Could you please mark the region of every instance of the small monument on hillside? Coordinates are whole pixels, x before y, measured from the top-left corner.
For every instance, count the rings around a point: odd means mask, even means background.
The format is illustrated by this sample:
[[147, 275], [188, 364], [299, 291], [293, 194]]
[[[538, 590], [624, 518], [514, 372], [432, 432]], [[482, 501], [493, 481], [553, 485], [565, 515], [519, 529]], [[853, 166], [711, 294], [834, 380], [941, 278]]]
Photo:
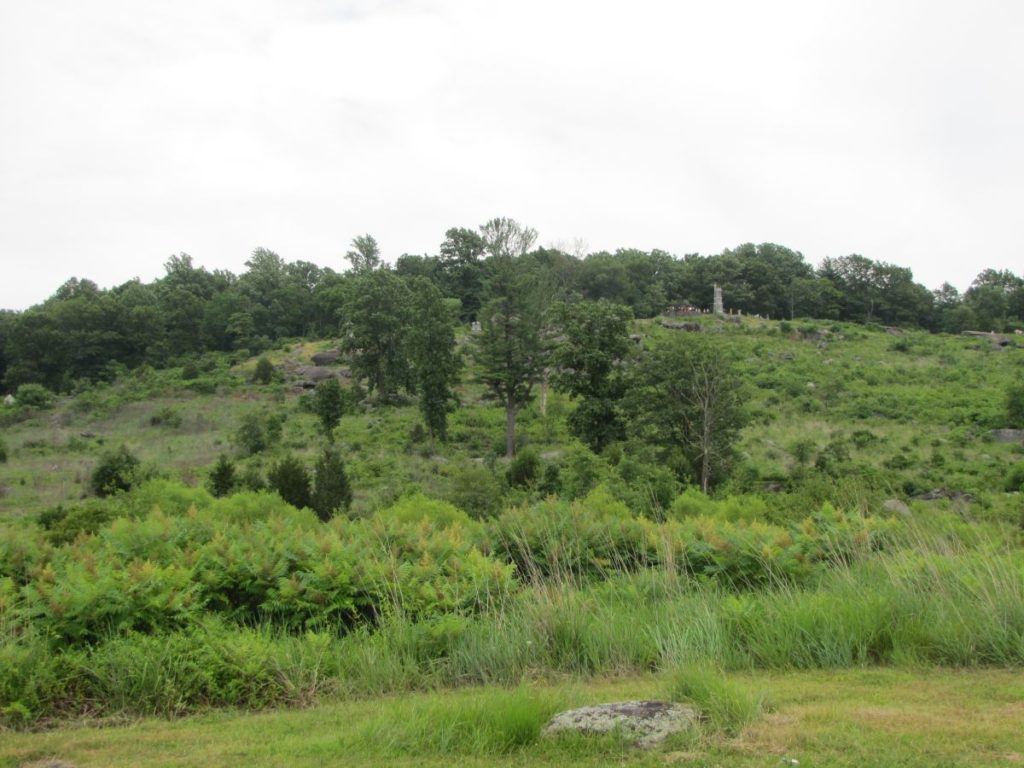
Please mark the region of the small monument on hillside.
[[715, 315], [725, 315], [724, 309], [722, 291], [718, 284], [714, 284], [714, 288], [713, 311]]

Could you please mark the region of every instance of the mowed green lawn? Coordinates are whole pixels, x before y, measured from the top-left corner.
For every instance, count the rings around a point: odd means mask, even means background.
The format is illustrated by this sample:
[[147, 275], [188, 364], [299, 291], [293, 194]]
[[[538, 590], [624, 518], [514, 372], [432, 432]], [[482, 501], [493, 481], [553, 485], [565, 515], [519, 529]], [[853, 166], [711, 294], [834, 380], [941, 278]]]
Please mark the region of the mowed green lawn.
[[[257, 713], [219, 712], [176, 720], [149, 719], [128, 724], [73, 724], [35, 733], [0, 732], [0, 767], [41, 766], [57, 760], [69, 766], [202, 766], [206, 768], [245, 766], [532, 766], [780, 766], [784, 760], [798, 760], [800, 766], [1024, 766], [1024, 673], [1019, 670], [905, 670], [873, 669], [829, 672], [756, 673], [730, 676], [749, 690], [765, 697], [767, 712], [733, 739], [709, 733], [679, 740], [653, 752], [641, 752], [615, 741], [547, 740], [525, 736], [525, 746], [506, 749], [485, 733], [502, 717], [540, 720], [559, 707], [663, 695], [666, 679], [651, 677], [532, 685], [524, 698], [523, 690], [470, 689], [323, 703], [311, 709]], [[542, 716], [508, 705], [513, 699], [543, 708]]]

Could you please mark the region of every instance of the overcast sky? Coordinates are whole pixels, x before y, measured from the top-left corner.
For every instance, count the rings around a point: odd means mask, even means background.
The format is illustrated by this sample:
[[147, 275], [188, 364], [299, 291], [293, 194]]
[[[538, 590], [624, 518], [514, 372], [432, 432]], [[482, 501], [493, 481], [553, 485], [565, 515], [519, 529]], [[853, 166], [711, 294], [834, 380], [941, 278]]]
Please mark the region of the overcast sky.
[[404, 253], [435, 253], [446, 229], [506, 215], [538, 229], [543, 245], [584, 240], [591, 251], [624, 247], [710, 254], [747, 242], [776, 242], [801, 251], [809, 262], [854, 253], [912, 268], [917, 279], [932, 289], [946, 279], [964, 290], [984, 266], [1024, 272], [1024, 2], [976, 0], [727, 1], [479, 0], [41, 0], [0, 0], [0, 307], [23, 308], [43, 300], [70, 276], [88, 277], [103, 286], [160, 276], [169, 255], [186, 251], [202, 266], [240, 271], [255, 246], [339, 269], [351, 238], [372, 232], [389, 261]]

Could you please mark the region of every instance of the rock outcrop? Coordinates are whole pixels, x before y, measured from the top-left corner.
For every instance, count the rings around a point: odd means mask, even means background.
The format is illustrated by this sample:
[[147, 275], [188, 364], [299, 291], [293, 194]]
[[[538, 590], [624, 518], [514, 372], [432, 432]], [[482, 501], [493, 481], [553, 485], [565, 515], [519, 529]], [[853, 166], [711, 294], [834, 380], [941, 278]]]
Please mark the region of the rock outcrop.
[[325, 366], [335, 364], [339, 359], [341, 355], [340, 351], [336, 350], [328, 350], [326, 351], [322, 351], [312, 355], [311, 360], [317, 366]]
[[628, 701], [580, 708], [556, 714], [545, 728], [545, 735], [562, 733], [605, 734], [617, 731], [634, 741], [635, 745], [642, 748], [652, 748], [663, 742], [670, 735], [688, 730], [696, 724], [698, 717], [696, 710], [676, 703], [657, 701]]

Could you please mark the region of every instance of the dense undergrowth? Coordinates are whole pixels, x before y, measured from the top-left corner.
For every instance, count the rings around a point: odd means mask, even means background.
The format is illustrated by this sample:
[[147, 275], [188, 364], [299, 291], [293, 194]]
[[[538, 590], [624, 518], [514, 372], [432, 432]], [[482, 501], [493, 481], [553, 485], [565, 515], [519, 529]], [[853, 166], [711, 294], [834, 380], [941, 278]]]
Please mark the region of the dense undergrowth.
[[42, 527], [8, 527], [0, 538], [0, 702], [7, 723], [30, 722], [41, 717], [122, 713], [176, 714], [219, 704], [248, 707], [305, 703], [325, 692], [359, 694], [472, 683], [512, 684], [536, 676], [640, 671], [698, 662], [728, 669], [836, 667], [870, 664], [1016, 665], [1024, 663], [1024, 564], [1010, 527], [967, 525], [952, 515], [932, 514], [925, 530], [912, 522], [844, 515], [828, 507], [791, 527], [682, 514], [659, 523], [636, 517], [602, 488], [575, 503], [550, 500], [479, 523], [446, 503], [413, 495], [367, 519], [322, 522], [268, 494], [243, 494], [216, 501], [202, 491], [158, 481], [122, 498], [122, 516], [69, 543], [53, 544]]

